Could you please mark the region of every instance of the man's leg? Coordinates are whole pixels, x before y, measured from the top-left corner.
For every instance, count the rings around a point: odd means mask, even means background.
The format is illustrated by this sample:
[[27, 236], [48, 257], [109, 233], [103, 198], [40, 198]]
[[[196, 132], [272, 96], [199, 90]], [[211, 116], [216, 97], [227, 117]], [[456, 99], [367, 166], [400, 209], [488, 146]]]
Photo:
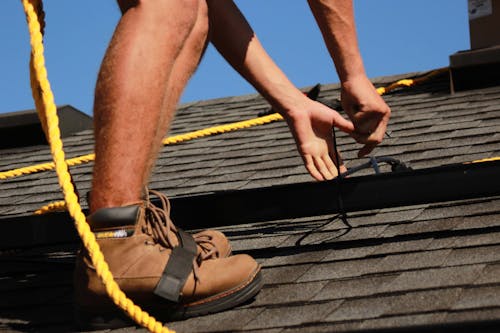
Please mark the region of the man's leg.
[[[204, 0], [195, 1], [194, 8], [187, 8], [183, 0], [158, 0], [131, 6], [121, 3], [125, 13], [118, 27], [104, 61], [96, 90], [96, 161], [91, 199], [91, 214], [87, 219], [96, 235], [100, 247], [113, 275], [125, 293], [132, 295], [141, 307], [166, 319], [190, 317], [224, 310], [242, 303], [253, 297], [262, 288], [262, 283], [259, 264], [249, 256], [241, 254], [229, 256], [230, 248], [227, 243], [225, 252], [219, 245], [227, 241], [222, 234], [211, 231], [191, 236], [176, 228], [169, 217], [170, 206], [166, 197], [161, 193], [149, 191], [159, 199], [159, 206], [148, 200], [140, 202], [142, 189], [149, 177], [149, 172], [172, 116], [181, 91], [199, 60], [204, 43], [195, 44], [199, 35], [205, 42], [207, 28], [203, 29], [204, 24], [196, 22], [199, 5], [204, 5]], [[127, 318], [117, 311], [108, 296], [87, 253], [84, 249], [78, 255], [75, 266], [75, 298], [77, 321], [84, 327], [96, 329], [113, 328], [128, 324]], [[170, 21], [164, 21], [162, 15], [167, 15]], [[194, 13], [191, 18], [186, 12]]]
[[[160, 117], [157, 127], [155, 142], [160, 143], [165, 136], [168, 130], [181, 95], [188, 81], [196, 69], [207, 46], [209, 26], [208, 19], [208, 8], [205, 0], [198, 0], [198, 9], [196, 21], [179, 54], [175, 62], [168, 82], [163, 101], [162, 111]], [[212, 230], [205, 230], [194, 235], [196, 242], [200, 244], [204, 243], [203, 247], [208, 251], [215, 250], [218, 257], [226, 257], [231, 255], [232, 250], [229, 242], [225, 235], [218, 231]], [[159, 143], [151, 152], [145, 181], [147, 182], [155, 162], [157, 158], [158, 152], [163, 146]]]
[[96, 88], [94, 108], [96, 151], [90, 207], [92, 212], [101, 208], [120, 206], [140, 201], [142, 190], [148, 179], [152, 160], [159, 144], [159, 122], [168, 123], [174, 110], [175, 105], [165, 98], [168, 83], [173, 72], [174, 65], [195, 23], [198, 9], [198, 0], [162, 0], [138, 1], [119, 1], [124, 13], [118, 25], [103, 61]]
[[[157, 129], [156, 138], [156, 142], [161, 142], [166, 135], [168, 130], [181, 95], [187, 83], [195, 71], [202, 57], [208, 42], [208, 33], [209, 29], [208, 16], [208, 8], [205, 0], [199, 0], [198, 5], [198, 9], [196, 21], [179, 54], [172, 69], [165, 93], [163, 103], [163, 111], [161, 114]], [[150, 160], [150, 165], [149, 170], [151, 170], [156, 160], [158, 151], [153, 151]], [[162, 149], [162, 145], [157, 145], [158, 150]]]
[[[150, 127], [147, 132], [143, 132], [142, 140], [135, 142], [130, 142], [134, 138], [128, 138], [120, 143], [117, 139], [112, 141], [107, 139], [107, 133], [100, 131], [102, 139], [97, 138], [96, 151], [100, 148], [104, 155], [108, 151], [120, 151], [121, 155], [111, 159], [115, 162], [115, 168], [121, 168], [121, 161], [127, 162], [136, 170], [142, 170], [142, 178], [140, 173], [124, 169], [122, 174], [117, 174], [109, 162], [110, 158], [105, 155], [98, 159], [94, 176], [94, 186], [91, 201], [92, 213], [100, 208], [126, 205], [126, 204], [140, 201], [141, 191], [148, 183], [150, 174], [159, 150], [162, 146], [161, 141], [165, 135], [172, 119], [180, 96], [187, 82], [197, 67], [207, 43], [208, 25], [208, 12], [206, 0], [198, 0], [196, 21], [181, 46], [170, 73], [166, 86], [163, 90], [161, 106], [150, 106], [150, 111], [144, 110], [144, 117], [139, 118], [146, 123], [135, 122], [127, 126], [134, 132], [140, 133], [146, 125]], [[208, 230], [194, 235], [197, 242], [209, 241], [216, 247], [218, 255], [223, 257], [231, 255], [231, 247], [227, 239], [222, 233], [212, 230]], [[106, 113], [104, 119], [96, 121], [96, 130], [112, 120]], [[124, 110], [121, 116], [128, 117], [135, 112], [124, 105], [120, 105]], [[127, 15], [131, 3], [121, 4], [122, 12]], [[104, 108], [98, 109], [99, 105], [96, 100], [96, 114], [110, 111]], [[148, 93], [137, 88], [136, 92], [148, 98]], [[110, 130], [119, 131], [124, 135], [125, 128], [111, 128]], [[107, 68], [109, 60], [107, 55], [103, 65], [103, 69]], [[110, 191], [107, 184], [115, 185], [115, 191]], [[138, 154], [139, 159], [130, 158]], [[102, 94], [99, 89], [99, 82], [97, 92]], [[101, 100], [107, 98], [101, 95]], [[149, 80], [156, 80], [156, 76]], [[111, 70], [116, 70], [112, 66]]]

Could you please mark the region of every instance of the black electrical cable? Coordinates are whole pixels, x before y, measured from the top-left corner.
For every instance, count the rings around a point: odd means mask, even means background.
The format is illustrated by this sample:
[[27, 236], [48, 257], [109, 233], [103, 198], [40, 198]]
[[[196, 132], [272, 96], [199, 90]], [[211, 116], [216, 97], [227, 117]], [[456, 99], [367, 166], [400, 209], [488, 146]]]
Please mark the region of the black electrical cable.
[[332, 127], [333, 151], [334, 162], [336, 165], [338, 170], [337, 185], [338, 189], [337, 193], [338, 193], [337, 197], [339, 210], [339, 216], [344, 224], [351, 228], [351, 226], [347, 219], [347, 215], [344, 207], [342, 195], [342, 184], [344, 176], [340, 171], [340, 160], [339, 153], [337, 147], [338, 147], [336, 137], [335, 127]]
[[[342, 221], [347, 228], [339, 235], [332, 238], [338, 238], [349, 232], [353, 228], [350, 224], [347, 219], [347, 214], [344, 207], [342, 196], [342, 190], [341, 188], [343, 179], [347, 173], [340, 173], [340, 159], [337, 147], [335, 128], [332, 128], [333, 154], [334, 163], [336, 166], [338, 171], [337, 182], [337, 197], [339, 210], [337, 214], [332, 218], [327, 221], [321, 225], [305, 233], [296, 241], [295, 246], [308, 245], [303, 243], [307, 238], [314, 233], [319, 231], [329, 224], [338, 219]], [[326, 241], [331, 240], [330, 236], [320, 241], [322, 242]]]
[[391, 157], [385, 156], [380, 157], [370, 157], [369, 162], [353, 167], [349, 168], [346, 172], [342, 173], [342, 175], [345, 179], [346, 176], [354, 174], [356, 172], [364, 169], [373, 168], [377, 174], [380, 173], [379, 164], [382, 163], [386, 163], [390, 165], [392, 172], [411, 171], [413, 169], [404, 163], [397, 159]]

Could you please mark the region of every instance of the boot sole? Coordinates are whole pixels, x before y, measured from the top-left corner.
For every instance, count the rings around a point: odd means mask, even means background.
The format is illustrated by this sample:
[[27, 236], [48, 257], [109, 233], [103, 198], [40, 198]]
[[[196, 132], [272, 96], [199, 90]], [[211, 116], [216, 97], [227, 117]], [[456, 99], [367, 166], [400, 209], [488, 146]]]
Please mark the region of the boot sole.
[[[251, 299], [259, 292], [263, 285], [262, 275], [259, 268], [247, 282], [236, 288], [219, 295], [214, 296], [194, 303], [170, 306], [166, 311], [164, 305], [160, 314], [158, 310], [147, 310], [157, 318], [162, 318], [169, 321], [185, 319], [209, 314], [219, 312], [233, 308]], [[110, 311], [98, 313], [84, 310], [76, 305], [75, 312], [75, 321], [79, 329], [87, 331], [95, 330], [114, 329], [132, 326], [136, 325], [130, 318], [117, 308]]]
[[183, 306], [179, 308], [169, 316], [169, 319], [174, 320], [184, 319], [208, 314], [218, 312], [232, 308], [245, 302], [253, 297], [261, 290], [263, 283], [260, 267], [249, 282], [241, 286], [235, 290], [234, 289], [225, 293], [225, 294], [216, 296], [209, 299]]

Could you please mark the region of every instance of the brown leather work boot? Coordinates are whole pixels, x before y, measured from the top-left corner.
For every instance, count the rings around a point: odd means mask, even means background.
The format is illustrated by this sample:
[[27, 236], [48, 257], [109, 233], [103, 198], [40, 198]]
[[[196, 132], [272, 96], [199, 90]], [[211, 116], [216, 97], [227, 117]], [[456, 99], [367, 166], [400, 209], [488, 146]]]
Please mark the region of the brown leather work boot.
[[[249, 255], [222, 256], [221, 252], [228, 253], [228, 248], [221, 249], [213, 244], [225, 237], [217, 232], [200, 233], [192, 236], [175, 227], [169, 217], [169, 208], [168, 201], [162, 201], [161, 205], [155, 206], [148, 200], [141, 205], [101, 209], [88, 217], [105, 258], [116, 281], [122, 289], [136, 304], [161, 320], [168, 320], [184, 318], [216, 312], [231, 308], [248, 300], [258, 293], [262, 286], [260, 267]], [[77, 255], [74, 281], [77, 322], [84, 328], [97, 329], [114, 328], [132, 325], [131, 321], [110, 300], [85, 250]]]

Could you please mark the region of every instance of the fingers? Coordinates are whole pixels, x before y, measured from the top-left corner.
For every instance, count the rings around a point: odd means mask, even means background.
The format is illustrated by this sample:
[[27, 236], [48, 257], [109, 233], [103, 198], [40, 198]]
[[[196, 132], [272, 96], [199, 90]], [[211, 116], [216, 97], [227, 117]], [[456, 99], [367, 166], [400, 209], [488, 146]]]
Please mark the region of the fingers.
[[326, 155], [319, 157], [314, 157], [310, 155], [306, 155], [304, 158], [306, 168], [313, 178], [319, 181], [331, 180], [337, 177], [339, 173], [339, 168], [341, 173], [346, 172], [347, 170], [339, 153], [338, 155], [340, 166], [338, 169], [330, 155]]
[[306, 155], [304, 158], [306, 168], [310, 174], [313, 178], [319, 181], [330, 180], [334, 179], [338, 175], [338, 171], [335, 165], [329, 156], [319, 157], [314, 157], [310, 155]]
[[337, 171], [334, 165], [333, 165], [333, 169], [329, 168], [322, 157], [317, 157], [313, 159], [318, 170], [321, 174], [322, 176], [325, 180], [329, 180], [333, 179], [336, 175]]
[[355, 130], [349, 133], [357, 142], [364, 145], [358, 153], [358, 158], [368, 154], [374, 149], [376, 145], [382, 142], [387, 126], [390, 117], [391, 111], [389, 107], [377, 92], [369, 80], [365, 77], [358, 77], [355, 81], [351, 80], [342, 84], [341, 98], [344, 109], [355, 125]]
[[[342, 117], [339, 113], [335, 112], [333, 115], [333, 125], [343, 131], [349, 134], [359, 143], [364, 144], [358, 153], [358, 157], [363, 157], [371, 153], [376, 146], [381, 143], [384, 137], [386, 127], [385, 122], [381, 124], [380, 120], [374, 120], [369, 123], [365, 124], [367, 128], [364, 132], [360, 129], [355, 129], [352, 122]], [[373, 133], [371, 129], [374, 129]]]
[[351, 134], [355, 129], [354, 124], [340, 115], [338, 112], [334, 111], [333, 115], [332, 113], [333, 122], [332, 126], [334, 126], [338, 128], [342, 131], [346, 133]]
[[341, 164], [340, 168], [338, 169], [340, 169], [340, 173], [342, 174], [348, 171], [347, 168], [344, 164]]
[[379, 127], [375, 132], [371, 133], [365, 133], [353, 132], [349, 134], [358, 142], [365, 145], [360, 149], [358, 153], [358, 157], [362, 157], [367, 155], [372, 152], [375, 147], [382, 142], [385, 131], [385, 127]]
[[371, 153], [373, 150], [377, 145], [378, 144], [367, 144], [361, 148], [358, 152], [358, 158], [364, 157], [365, 156]]
[[331, 178], [326, 178], [328, 179], [332, 179], [338, 176], [338, 172], [337, 168], [334, 163], [330, 156], [327, 155], [322, 157], [322, 161], [328, 170], [328, 171], [331, 176]]
[[[332, 166], [335, 168], [336, 175], [334, 176], [337, 176], [339, 172], [342, 173], [346, 172], [347, 170], [346, 166], [344, 164], [343, 159], [339, 151], [337, 149], [336, 156], [331, 154], [333, 154], [334, 153], [330, 153], [330, 155], [328, 158], [332, 163], [336, 163]], [[336, 167], [337, 161], [339, 165], [340, 163], [340, 167]]]
[[305, 166], [308, 171], [313, 178], [319, 181], [325, 180], [325, 179], [321, 173], [318, 170], [311, 155], [306, 155], [304, 156], [303, 157]]

